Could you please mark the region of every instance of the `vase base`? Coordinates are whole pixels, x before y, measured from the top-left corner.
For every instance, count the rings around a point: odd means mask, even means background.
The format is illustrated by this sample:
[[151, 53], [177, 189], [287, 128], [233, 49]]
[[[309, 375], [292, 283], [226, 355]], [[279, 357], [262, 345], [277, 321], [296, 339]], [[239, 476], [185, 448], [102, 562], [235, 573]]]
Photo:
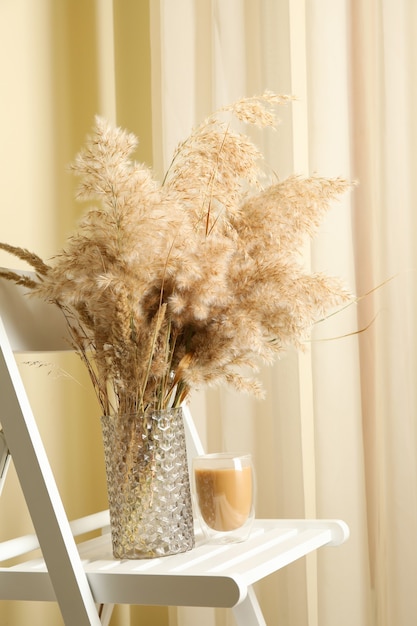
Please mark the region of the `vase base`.
[[142, 549], [137, 546], [126, 550], [113, 549], [113, 555], [116, 560], [140, 560], [160, 558], [186, 552], [192, 550], [194, 547], [194, 541], [192, 541], [186, 546], [182, 543], [181, 545], [172, 547], [165, 546], [157, 547], [154, 549], [144, 548]]

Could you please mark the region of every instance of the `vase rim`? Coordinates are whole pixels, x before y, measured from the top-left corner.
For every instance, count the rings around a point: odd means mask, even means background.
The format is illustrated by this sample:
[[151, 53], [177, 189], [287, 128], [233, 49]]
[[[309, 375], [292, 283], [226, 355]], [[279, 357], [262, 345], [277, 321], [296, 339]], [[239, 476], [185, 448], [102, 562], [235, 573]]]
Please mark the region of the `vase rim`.
[[106, 413], [101, 415], [102, 419], [108, 418], [113, 419], [122, 416], [126, 417], [130, 417], [138, 415], [152, 415], [157, 414], [168, 413], [182, 410], [182, 405], [177, 407], [168, 407], [160, 409], [154, 408], [149, 408], [144, 411], [143, 410], [139, 410], [131, 412], [121, 413], [120, 412]]

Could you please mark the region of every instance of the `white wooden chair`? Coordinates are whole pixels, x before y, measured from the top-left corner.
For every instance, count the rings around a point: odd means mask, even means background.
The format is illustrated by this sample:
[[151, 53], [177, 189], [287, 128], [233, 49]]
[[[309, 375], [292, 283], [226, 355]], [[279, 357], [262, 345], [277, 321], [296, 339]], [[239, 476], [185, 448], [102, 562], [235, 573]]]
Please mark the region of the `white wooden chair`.
[[[112, 557], [108, 510], [69, 523], [21, 379], [13, 351], [36, 351], [69, 349], [64, 339], [66, 330], [58, 309], [23, 295], [24, 290], [0, 278], [0, 421], [7, 444], [0, 445], [0, 484], [4, 481], [10, 452], [26, 499], [36, 534], [13, 539], [0, 544], [0, 599], [28, 601], [33, 600], [58, 602], [66, 626], [95, 626], [109, 623], [113, 604], [119, 603], [190, 606], [231, 607], [239, 626], [266, 626], [252, 586], [255, 582], [322, 546], [339, 545], [348, 538], [348, 529], [344, 522], [336, 520], [256, 520], [250, 538], [244, 543], [229, 545], [207, 545], [197, 536], [195, 550], [178, 555], [148, 560], [118, 561]], [[185, 411], [189, 456], [202, 453], [202, 447], [188, 411]], [[40, 546], [43, 558], [27, 560], [17, 566], [1, 567], [7, 560], [23, 555]], [[95, 529], [103, 529], [99, 537], [76, 544], [74, 537]]]

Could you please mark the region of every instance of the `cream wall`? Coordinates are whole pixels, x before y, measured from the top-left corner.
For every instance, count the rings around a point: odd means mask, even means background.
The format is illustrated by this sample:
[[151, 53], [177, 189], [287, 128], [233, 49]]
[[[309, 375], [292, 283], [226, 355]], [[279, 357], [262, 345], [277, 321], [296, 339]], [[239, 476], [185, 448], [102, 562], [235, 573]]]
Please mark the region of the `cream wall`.
[[[1, 241], [25, 247], [48, 259], [62, 247], [83, 208], [73, 200], [76, 182], [66, 168], [81, 146], [96, 113], [112, 117], [141, 137], [137, 158], [151, 164], [150, 58], [149, 51], [148, 2], [131, 0], [0, 0], [0, 172], [2, 199], [0, 205]], [[66, 355], [57, 362], [52, 362], [51, 355], [38, 355], [45, 367], [29, 366], [20, 358], [22, 375], [27, 382], [29, 395], [69, 517], [84, 515], [107, 507], [98, 408], [83, 370], [74, 356]], [[0, 501], [0, 540], [33, 530], [13, 466]], [[0, 602], [0, 626], [49, 626], [63, 623], [55, 604]], [[111, 624], [144, 623], [167, 624], [167, 609], [130, 609], [123, 607], [116, 611]], [[0, 258], [0, 265], [21, 266], [18, 262], [3, 254]]]

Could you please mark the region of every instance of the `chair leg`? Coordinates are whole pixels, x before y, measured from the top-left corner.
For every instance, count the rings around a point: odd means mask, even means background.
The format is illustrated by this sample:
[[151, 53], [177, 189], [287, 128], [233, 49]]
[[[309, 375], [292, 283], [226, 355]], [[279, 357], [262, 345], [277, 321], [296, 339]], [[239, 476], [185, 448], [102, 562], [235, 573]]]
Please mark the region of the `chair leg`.
[[113, 612], [114, 606], [114, 604], [104, 604], [99, 606], [99, 614], [102, 626], [108, 626]]
[[237, 626], [267, 626], [257, 599], [256, 595], [252, 586], [249, 586], [246, 599], [233, 608], [233, 611]]

